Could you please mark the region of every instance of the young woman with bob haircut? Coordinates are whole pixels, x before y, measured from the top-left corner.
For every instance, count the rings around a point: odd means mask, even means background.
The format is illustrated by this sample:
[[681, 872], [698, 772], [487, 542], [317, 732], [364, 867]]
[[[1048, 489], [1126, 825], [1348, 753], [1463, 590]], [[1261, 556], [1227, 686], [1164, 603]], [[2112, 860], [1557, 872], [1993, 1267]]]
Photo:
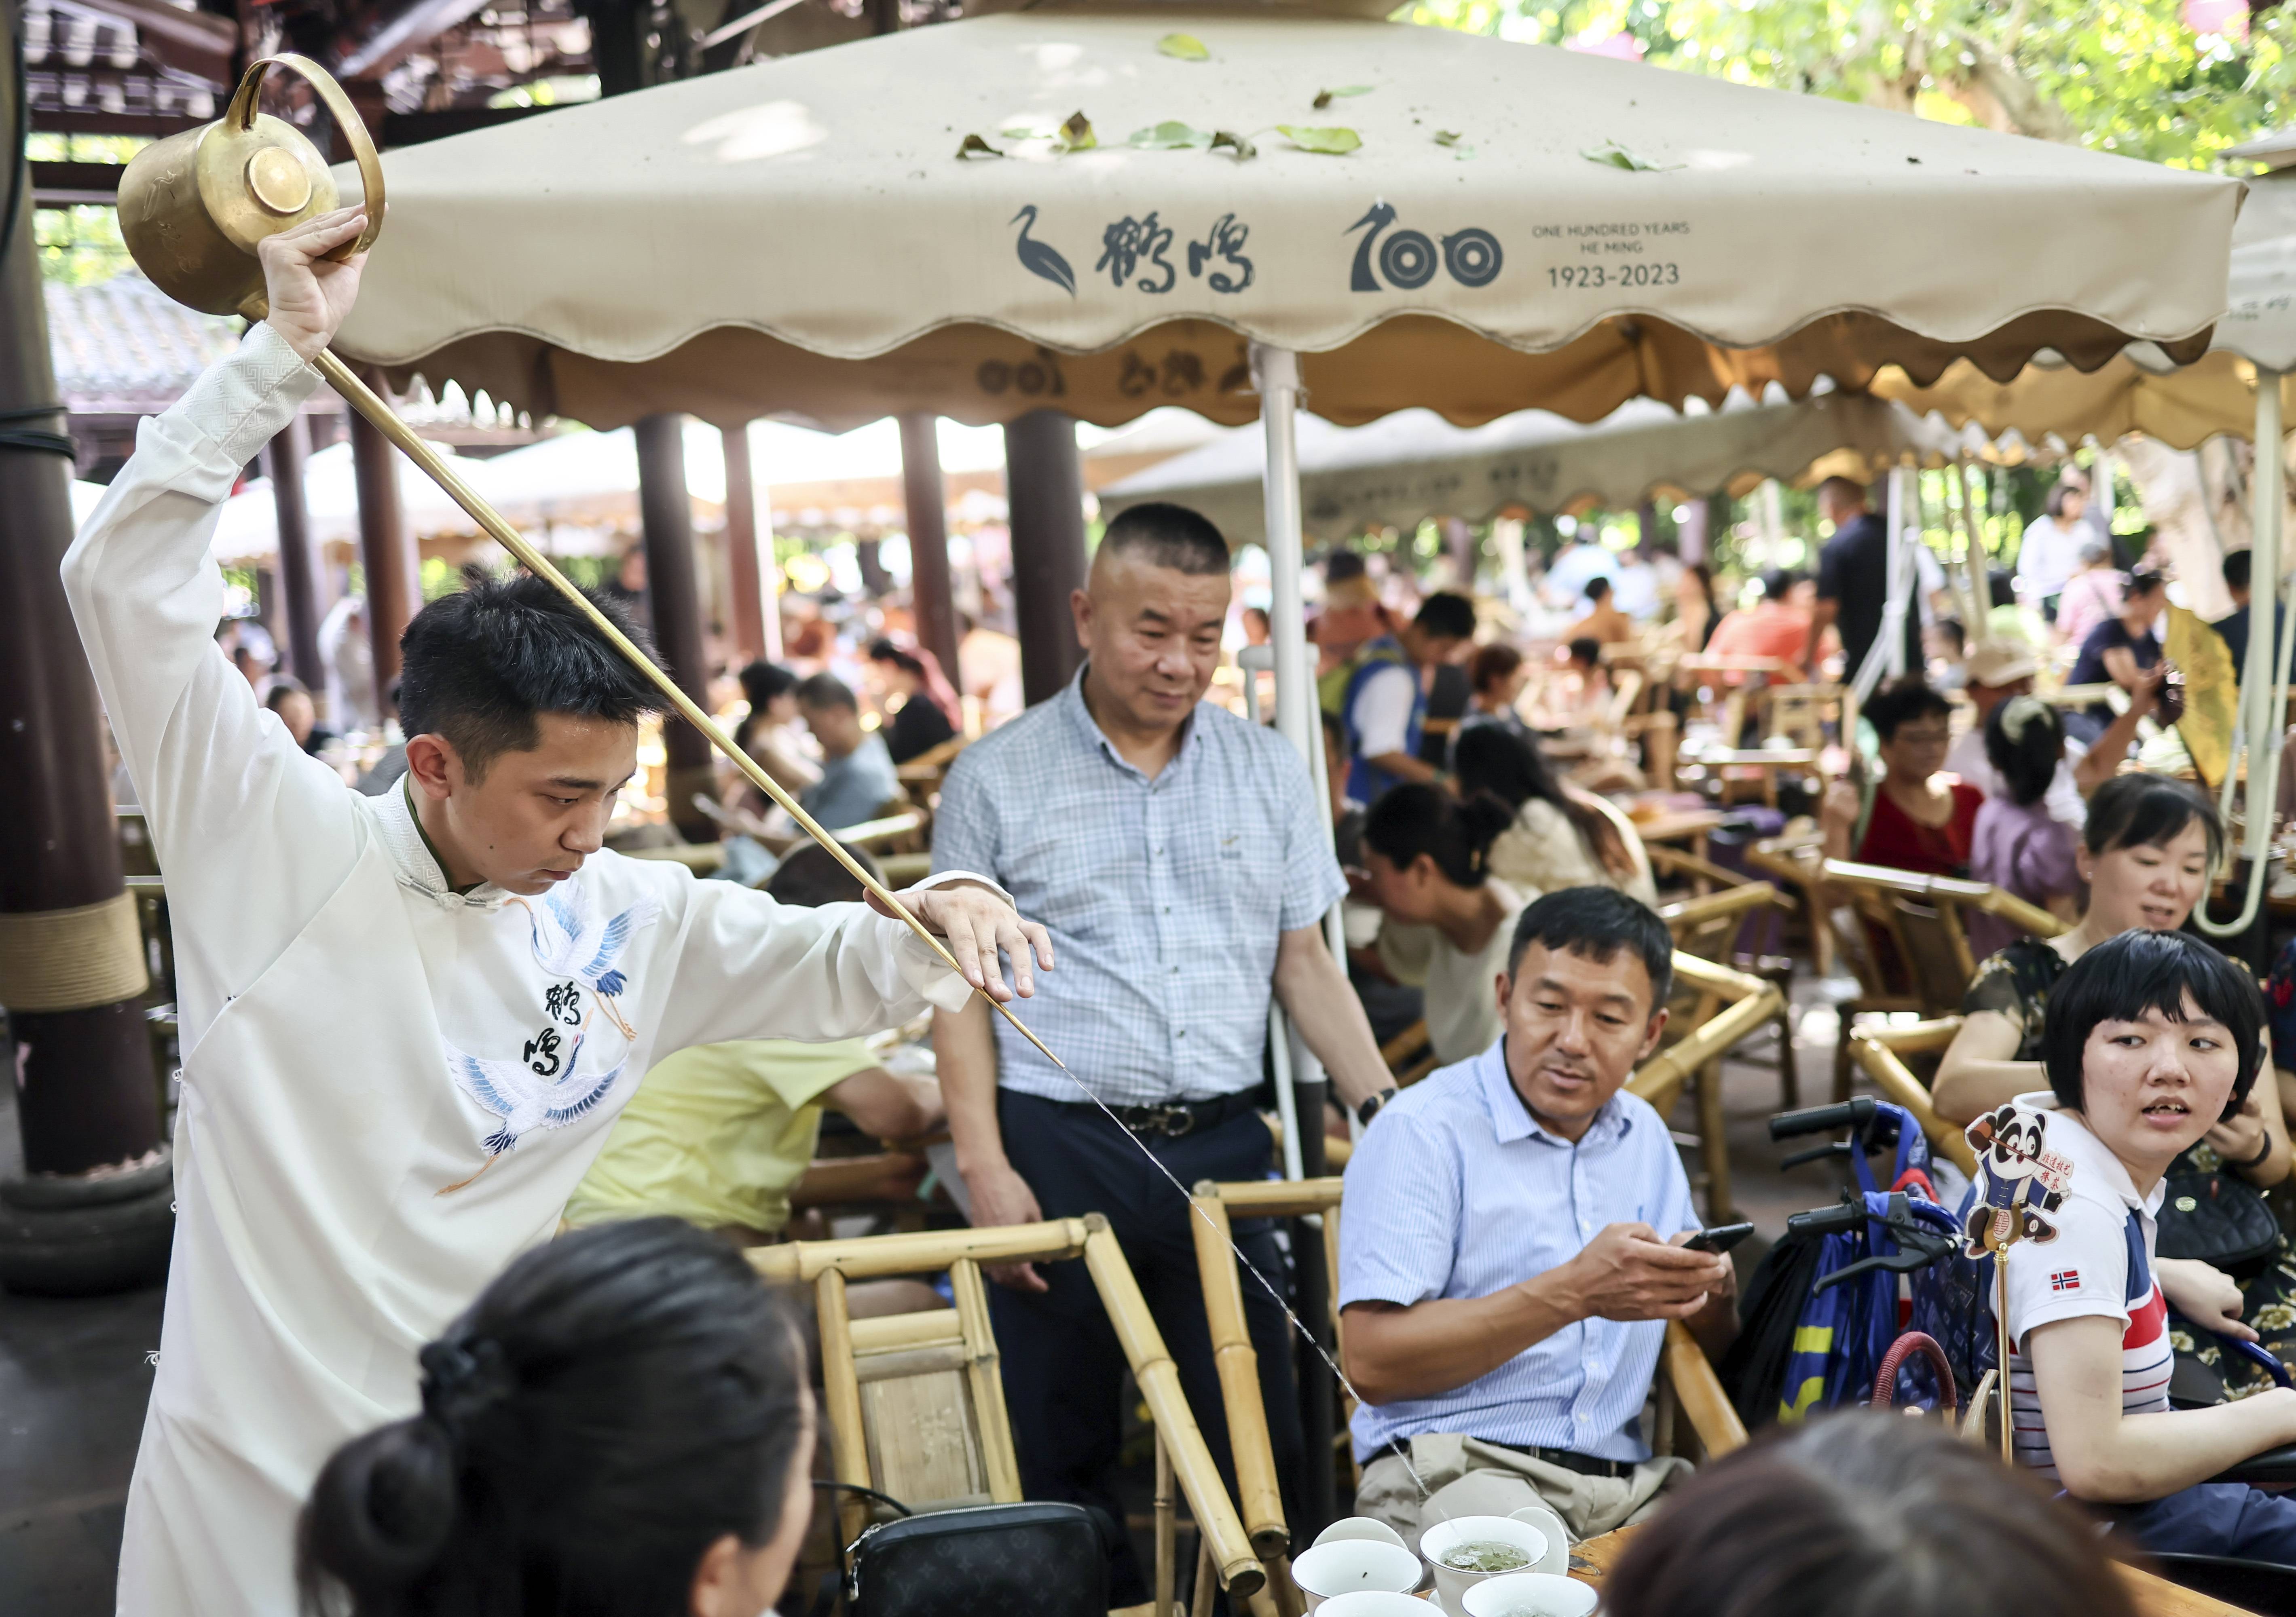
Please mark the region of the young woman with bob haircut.
[[653, 1218], [576, 1231], [516, 1259], [443, 1336], [422, 1349], [421, 1413], [343, 1444], [321, 1471], [299, 1523], [297, 1575], [305, 1613], [340, 1617], [758, 1617], [782, 1594], [810, 1520], [815, 1417], [803, 1349], [793, 1319], [734, 1247], [676, 1219]]
[[1603, 1609], [1612, 1617], [2134, 1617], [2131, 1600], [2093, 1542], [2091, 1524], [2035, 1482], [1933, 1424], [1864, 1410], [1827, 1416], [1749, 1446], [1700, 1471], [1630, 1546], [1603, 1583]]
[[2237, 1557], [2296, 1566], [2296, 1501], [2210, 1478], [2257, 1453], [2296, 1441], [2296, 1390], [2267, 1388], [2236, 1402], [2172, 1412], [2167, 1397], [2171, 1363], [2164, 1290], [2203, 1324], [2212, 1323], [2208, 1266], [2156, 1259], [2154, 1237], [2169, 1167], [2217, 1124], [2236, 1115], [2265, 1063], [2263, 1000], [2251, 974], [2194, 936], [2140, 928], [2096, 944], [2070, 968], [2052, 996], [2041, 1049], [2050, 1090], [2017, 1099], [2046, 1119], [2039, 1150], [2069, 1164], [2059, 1202], [2038, 1210], [2044, 1228], [2009, 1247], [2005, 1260], [2013, 1441], [2017, 1460], [2058, 1480], [2071, 1497], [2102, 1507], [2146, 1550]]

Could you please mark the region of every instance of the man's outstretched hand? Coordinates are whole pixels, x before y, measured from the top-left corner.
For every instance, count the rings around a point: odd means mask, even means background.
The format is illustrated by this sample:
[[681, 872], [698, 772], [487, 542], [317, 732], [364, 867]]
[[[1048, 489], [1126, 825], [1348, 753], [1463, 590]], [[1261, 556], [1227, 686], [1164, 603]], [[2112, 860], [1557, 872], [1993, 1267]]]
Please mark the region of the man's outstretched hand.
[[[1004, 897], [968, 882], [901, 894], [902, 901], [928, 930], [941, 937], [967, 982], [999, 1003], [1034, 994], [1034, 969], [1054, 969], [1054, 948], [1046, 927], [1022, 919]], [[1008, 987], [998, 961], [1000, 950], [1011, 960], [1013, 982]], [[871, 894], [867, 902], [882, 913], [892, 913]]]
[[328, 346], [354, 304], [366, 254], [357, 254], [340, 263], [327, 261], [323, 256], [357, 238], [367, 222], [364, 208], [355, 207], [320, 215], [260, 241], [257, 254], [264, 270], [268, 306], [267, 322], [307, 363]]

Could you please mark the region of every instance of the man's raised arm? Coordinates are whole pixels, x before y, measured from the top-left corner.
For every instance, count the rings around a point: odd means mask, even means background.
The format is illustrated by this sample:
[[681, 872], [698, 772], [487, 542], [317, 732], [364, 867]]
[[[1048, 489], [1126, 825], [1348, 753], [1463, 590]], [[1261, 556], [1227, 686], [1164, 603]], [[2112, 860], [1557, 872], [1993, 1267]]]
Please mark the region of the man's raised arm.
[[356, 236], [364, 216], [356, 211], [313, 220], [263, 244], [273, 313], [230, 357], [210, 367], [173, 408], [141, 425], [137, 448], [65, 556], [62, 578], [118, 745], [135, 783], [168, 883], [172, 920], [185, 948], [190, 1009], [206, 997], [209, 1011], [254, 978], [339, 882], [351, 857], [351, 807], [340, 780], [302, 754], [214, 643], [225, 607], [225, 581], [209, 550], [219, 509], [242, 467], [291, 417], [318, 381], [307, 359], [324, 347], [354, 297], [359, 264], [321, 265], [317, 256]]

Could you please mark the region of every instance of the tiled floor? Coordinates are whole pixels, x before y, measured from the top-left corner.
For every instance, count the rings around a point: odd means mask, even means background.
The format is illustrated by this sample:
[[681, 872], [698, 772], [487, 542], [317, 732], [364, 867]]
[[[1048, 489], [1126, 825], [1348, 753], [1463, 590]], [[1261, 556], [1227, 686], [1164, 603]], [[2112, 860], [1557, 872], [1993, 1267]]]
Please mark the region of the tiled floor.
[[[62, 1302], [0, 1294], [0, 1613], [8, 1617], [90, 1617], [109, 1609], [125, 1494], [150, 1382], [146, 1355], [158, 1346], [162, 1293], [156, 1289], [120, 1297]], [[1818, 1163], [1781, 1173], [1775, 1164], [1795, 1147], [1770, 1142], [1764, 1122], [1780, 1106], [1776, 1076], [1763, 1034], [1743, 1048], [1747, 1058], [1725, 1064], [1725, 1101], [1739, 1216], [1755, 1221], [1759, 1236], [1738, 1251], [1743, 1275], [1791, 1213], [1833, 1202], [1841, 1180], [1832, 1165]], [[1803, 979], [1795, 990], [1801, 1098], [1806, 1106], [1830, 1099], [1834, 1014], [1823, 985]], [[0, 1084], [0, 1175], [14, 1172], [18, 1147], [11, 1091]], [[1693, 1126], [1687, 1104], [1676, 1123]]]

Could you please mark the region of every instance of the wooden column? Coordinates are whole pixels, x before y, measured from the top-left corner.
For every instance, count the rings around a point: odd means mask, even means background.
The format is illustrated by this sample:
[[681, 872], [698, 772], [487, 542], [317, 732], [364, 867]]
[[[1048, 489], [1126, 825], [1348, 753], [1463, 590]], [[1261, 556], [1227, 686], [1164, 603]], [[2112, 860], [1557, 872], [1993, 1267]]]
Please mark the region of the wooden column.
[[[68, 1174], [142, 1157], [160, 1144], [160, 1091], [140, 1001], [147, 984], [134, 912], [125, 894], [94, 684], [63, 592], [58, 568], [75, 532], [68, 490], [73, 464], [52, 368], [28, 173], [0, 174], [0, 196], [20, 198], [16, 216], [0, 226], [0, 1003], [9, 1008], [20, 1127], [29, 1172]], [[15, 80], [0, 71], [0, 128], [18, 127]], [[12, 57], [18, 8], [0, 9], [0, 62]]]
[[271, 440], [266, 453], [266, 470], [273, 485], [278, 535], [277, 576], [286, 629], [283, 649], [288, 669], [324, 703], [325, 685], [317, 638], [321, 614], [319, 578], [322, 563], [311, 546], [303, 483], [309, 446], [305, 422], [299, 413]]
[[956, 629], [947, 545], [945, 486], [938, 453], [937, 418], [930, 412], [911, 412], [898, 417], [903, 454], [903, 482], [911, 556], [913, 602], [920, 646], [932, 653], [953, 686], [958, 683]]
[[728, 627], [740, 658], [746, 662], [768, 656], [765, 626], [756, 505], [747, 427], [721, 430], [726, 485], [726, 532], [728, 562], [730, 605]]
[[1086, 579], [1081, 470], [1071, 416], [1046, 408], [1005, 424], [1006, 476], [1014, 576], [1015, 616], [1021, 652], [1024, 699], [1031, 705], [1057, 693], [1081, 663], [1069, 597]]
[[[684, 415], [668, 412], [643, 418], [635, 427], [639, 468], [641, 521], [645, 551], [652, 633], [660, 663], [695, 702], [708, 708], [708, 667], [696, 573], [690, 498], [685, 474]], [[683, 720], [666, 716], [662, 726], [668, 766], [666, 789], [671, 822], [690, 841], [716, 840], [716, 823], [692, 807], [693, 794], [714, 792], [715, 780], [709, 742]]]
[[[399, 640], [421, 602], [420, 555], [406, 519], [398, 479], [398, 453], [380, 430], [355, 411], [348, 417], [360, 523], [360, 548], [365, 583], [366, 619], [371, 641], [376, 702], [386, 718], [391, 711], [390, 693], [400, 670]], [[368, 372], [364, 379], [381, 391], [381, 376]]]

